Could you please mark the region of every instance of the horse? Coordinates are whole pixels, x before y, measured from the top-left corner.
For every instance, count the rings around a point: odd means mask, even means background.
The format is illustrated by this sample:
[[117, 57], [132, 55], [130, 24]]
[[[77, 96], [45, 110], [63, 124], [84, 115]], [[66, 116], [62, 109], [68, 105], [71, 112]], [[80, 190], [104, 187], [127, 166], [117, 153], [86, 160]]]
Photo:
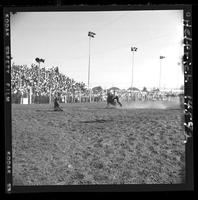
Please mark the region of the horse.
[[114, 106], [116, 106], [116, 104], [119, 104], [120, 107], [122, 107], [122, 105], [120, 101], [119, 100], [118, 96], [116, 95], [114, 95], [109, 92], [107, 95], [107, 106], [108, 108], [110, 104]]

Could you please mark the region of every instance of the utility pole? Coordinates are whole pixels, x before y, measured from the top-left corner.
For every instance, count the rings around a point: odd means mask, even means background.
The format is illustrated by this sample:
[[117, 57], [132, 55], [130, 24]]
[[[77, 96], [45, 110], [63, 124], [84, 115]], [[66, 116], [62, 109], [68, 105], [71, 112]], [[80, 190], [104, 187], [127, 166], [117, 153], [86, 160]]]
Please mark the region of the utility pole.
[[38, 64], [38, 82], [40, 82], [41, 71], [40, 67], [40, 63], [43, 62], [43, 64], [45, 60], [41, 58], [38, 58], [38, 56], [35, 60]]
[[134, 62], [134, 52], [138, 51], [137, 50], [137, 47], [131, 47], [132, 55], [132, 73], [131, 86], [131, 90], [133, 86], [133, 76], [134, 72], [133, 74]]
[[89, 56], [88, 71], [88, 87], [90, 99], [90, 103], [91, 101], [91, 95], [90, 80], [90, 60], [91, 52], [90, 54], [91, 50], [91, 45], [90, 44], [91, 40], [91, 36], [93, 39], [96, 34], [93, 32], [89, 31], [88, 33], [89, 39]]
[[166, 58], [164, 57], [166, 56], [162, 56], [158, 57], [160, 58], [160, 64], [159, 77], [159, 91], [161, 88], [161, 74], [162, 68], [161, 70], [162, 66], [162, 59]]
[[132, 93], [133, 87], [133, 78], [134, 72], [133, 74], [134, 62], [134, 52], [138, 51], [137, 50], [137, 47], [131, 47], [132, 55], [132, 71], [131, 84], [131, 99], [133, 99], [133, 91]]

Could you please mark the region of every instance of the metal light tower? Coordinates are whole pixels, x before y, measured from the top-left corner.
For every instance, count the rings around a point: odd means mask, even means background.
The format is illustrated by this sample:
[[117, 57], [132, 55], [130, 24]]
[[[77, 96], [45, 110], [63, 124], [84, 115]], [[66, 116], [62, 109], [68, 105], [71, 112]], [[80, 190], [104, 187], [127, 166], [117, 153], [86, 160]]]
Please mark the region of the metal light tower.
[[90, 103], [91, 101], [91, 89], [89, 88], [90, 86], [90, 53], [91, 47], [90, 46], [91, 36], [93, 39], [96, 34], [93, 32], [89, 31], [88, 33], [89, 39], [89, 58], [88, 71], [88, 88], [90, 95]]
[[162, 59], [166, 58], [164, 57], [166, 56], [162, 56], [158, 57], [160, 58], [160, 66], [159, 79], [159, 91], [161, 88], [161, 73], [162, 69], [161, 71], [162, 63]]
[[133, 75], [134, 61], [134, 52], [138, 51], [137, 50], [137, 47], [131, 47], [132, 55], [132, 75], [131, 86], [131, 90], [133, 86]]

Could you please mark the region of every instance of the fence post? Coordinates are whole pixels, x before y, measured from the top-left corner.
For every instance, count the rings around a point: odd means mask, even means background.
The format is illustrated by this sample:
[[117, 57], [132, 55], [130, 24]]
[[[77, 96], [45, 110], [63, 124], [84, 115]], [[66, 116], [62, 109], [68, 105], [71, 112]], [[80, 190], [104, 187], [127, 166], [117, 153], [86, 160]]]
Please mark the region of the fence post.
[[51, 88], [50, 91], [49, 98], [49, 102], [51, 105]]
[[32, 104], [32, 87], [30, 87], [30, 88], [29, 99], [30, 97], [29, 103]]
[[21, 97], [20, 104], [23, 104], [23, 92], [21, 92]]
[[82, 102], [81, 95], [81, 88], [80, 91], [80, 104]]
[[75, 92], [76, 91], [72, 90], [72, 103], [75, 103]]

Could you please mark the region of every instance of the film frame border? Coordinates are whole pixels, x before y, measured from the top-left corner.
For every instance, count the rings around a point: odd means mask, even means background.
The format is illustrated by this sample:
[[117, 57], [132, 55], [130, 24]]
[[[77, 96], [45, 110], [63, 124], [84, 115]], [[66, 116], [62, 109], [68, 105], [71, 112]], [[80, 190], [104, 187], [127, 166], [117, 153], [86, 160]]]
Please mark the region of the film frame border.
[[184, 53], [182, 62], [183, 66], [184, 78], [184, 101], [183, 105], [184, 111], [184, 116], [185, 120], [184, 125], [185, 130], [186, 138], [184, 142], [186, 145], [186, 160], [185, 158], [186, 166], [186, 176], [185, 178], [186, 182], [190, 184], [194, 187], [194, 171], [193, 162], [194, 164], [193, 155], [193, 138], [194, 140], [193, 133], [193, 61], [192, 54], [193, 56], [192, 48], [193, 50], [192, 35], [192, 6], [190, 6], [184, 9], [183, 23], [184, 27]]
[[11, 48], [10, 41], [10, 16], [9, 12], [3, 12], [4, 22], [4, 102], [5, 130], [5, 183], [6, 181], [5, 187], [7, 193], [11, 193], [12, 183], [12, 140], [11, 121], [11, 51], [10, 46]]
[[187, 143], [188, 138], [191, 137], [192, 137], [193, 127], [193, 118], [192, 113], [193, 108], [192, 101], [193, 103], [192, 94], [192, 80], [193, 82], [192, 75], [192, 15], [190, 11], [189, 10], [185, 10], [187, 11], [184, 14], [184, 18], [183, 22], [184, 28], [184, 53], [182, 62], [183, 66], [184, 76], [184, 83], [185, 81], [184, 88], [184, 106], [185, 120], [184, 124], [186, 133], [187, 134], [186, 141]]
[[[192, 138], [193, 134], [192, 101], [192, 82], [193, 78], [192, 71], [192, 5], [121, 5], [87, 6], [89, 5], [81, 6], [62, 6], [54, 7], [56, 6], [34, 7], [5, 7], [3, 11], [4, 25], [4, 100], [5, 122], [5, 184], [5, 189], [6, 193], [50, 192], [91, 191], [169, 191], [192, 190], [194, 189], [193, 180], [193, 142]], [[11, 64], [11, 58], [10, 25], [10, 12], [27, 12], [64, 11], [112, 11], [131, 10], [129, 11], [138, 10], [169, 10], [173, 9], [182, 9], [184, 13], [184, 50], [184, 54], [182, 62], [182, 66], [184, 71], [184, 111], [185, 121], [184, 123], [186, 136], [186, 165], [189, 165], [186, 170], [186, 180], [185, 184], [174, 184], [169, 185], [159, 184], [137, 185], [88, 185], [56, 186], [58, 185], [50, 186], [13, 186], [12, 181], [12, 143], [11, 110]]]

